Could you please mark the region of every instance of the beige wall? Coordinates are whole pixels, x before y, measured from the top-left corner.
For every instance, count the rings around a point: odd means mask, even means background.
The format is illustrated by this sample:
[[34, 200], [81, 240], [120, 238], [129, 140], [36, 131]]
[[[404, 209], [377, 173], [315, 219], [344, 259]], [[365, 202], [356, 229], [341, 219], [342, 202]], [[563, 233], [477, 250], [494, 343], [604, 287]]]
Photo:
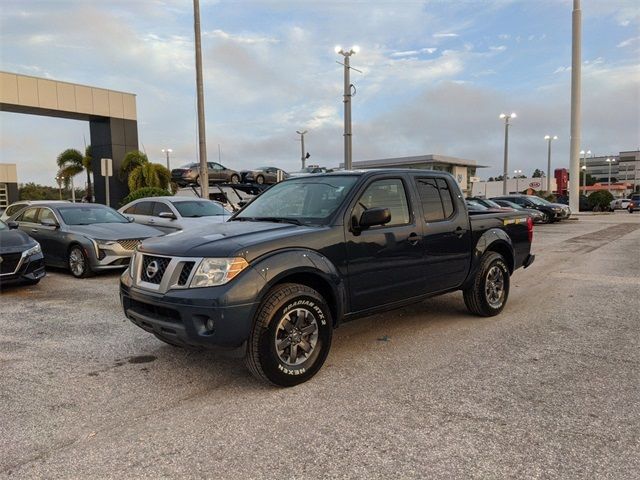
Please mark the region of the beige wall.
[[17, 171], [16, 164], [0, 164], [0, 183], [17, 183]]
[[134, 94], [115, 91], [40, 78], [4, 72], [0, 72], [0, 103], [10, 104], [19, 106], [40, 108], [74, 113], [136, 120], [136, 100]]

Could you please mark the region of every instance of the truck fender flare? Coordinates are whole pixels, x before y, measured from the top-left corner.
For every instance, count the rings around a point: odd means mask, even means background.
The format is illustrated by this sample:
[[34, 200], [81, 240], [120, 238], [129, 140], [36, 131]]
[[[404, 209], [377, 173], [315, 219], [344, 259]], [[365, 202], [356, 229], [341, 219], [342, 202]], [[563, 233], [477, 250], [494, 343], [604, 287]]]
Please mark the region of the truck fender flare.
[[510, 271], [513, 272], [515, 267], [515, 258], [513, 244], [510, 237], [504, 230], [497, 228], [491, 228], [482, 234], [478, 240], [472, 252], [471, 267], [465, 285], [472, 281], [480, 264], [480, 260], [484, 253], [489, 250], [496, 251], [504, 256]]
[[319, 281], [323, 287], [330, 288], [329, 292], [319, 292], [323, 293], [330, 293], [333, 298], [326, 299], [332, 310], [334, 325], [338, 324], [344, 313], [346, 304], [346, 286], [336, 267], [328, 258], [316, 251], [309, 249], [297, 248], [276, 251], [258, 260], [252, 267], [258, 274], [264, 278], [265, 283], [258, 296], [257, 303], [261, 304], [265, 296], [273, 286], [290, 278], [294, 281], [301, 275], [307, 274], [315, 278], [310, 282], [313, 289], [313, 281]]

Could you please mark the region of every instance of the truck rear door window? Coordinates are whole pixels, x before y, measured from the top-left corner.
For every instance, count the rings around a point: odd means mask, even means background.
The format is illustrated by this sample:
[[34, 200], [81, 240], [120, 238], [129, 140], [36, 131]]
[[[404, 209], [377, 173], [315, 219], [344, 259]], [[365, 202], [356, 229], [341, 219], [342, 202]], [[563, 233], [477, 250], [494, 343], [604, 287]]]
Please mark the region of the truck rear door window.
[[425, 222], [432, 222], [440, 221], [450, 217], [454, 212], [454, 207], [450, 189], [444, 179], [428, 178], [417, 178], [416, 182], [422, 206]]

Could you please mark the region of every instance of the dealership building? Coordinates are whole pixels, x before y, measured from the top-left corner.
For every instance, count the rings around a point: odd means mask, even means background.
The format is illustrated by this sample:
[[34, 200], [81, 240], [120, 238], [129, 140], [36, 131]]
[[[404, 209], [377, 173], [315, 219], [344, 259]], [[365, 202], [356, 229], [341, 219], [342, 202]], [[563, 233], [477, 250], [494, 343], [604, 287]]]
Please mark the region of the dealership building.
[[0, 210], [2, 210], [12, 203], [18, 200], [18, 195], [17, 170], [16, 164], [4, 164], [0, 163]]
[[[361, 161], [353, 161], [353, 169], [395, 168], [401, 168], [424, 169], [450, 172], [452, 174], [465, 194], [466, 196], [471, 192], [472, 182], [476, 175], [477, 168], [486, 168], [486, 166], [477, 164], [476, 161], [436, 154], [430, 154], [426, 155], [390, 158]], [[344, 164], [340, 164], [340, 168], [344, 168]]]

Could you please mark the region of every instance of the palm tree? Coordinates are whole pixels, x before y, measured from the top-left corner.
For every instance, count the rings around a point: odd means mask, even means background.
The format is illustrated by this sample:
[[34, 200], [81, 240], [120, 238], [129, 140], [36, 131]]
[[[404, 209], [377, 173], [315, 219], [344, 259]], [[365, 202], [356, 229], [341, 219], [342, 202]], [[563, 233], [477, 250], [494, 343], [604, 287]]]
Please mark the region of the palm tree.
[[171, 174], [169, 170], [164, 166], [160, 164], [146, 162], [134, 168], [128, 175], [128, 185], [131, 192], [146, 187], [153, 187], [167, 189], [169, 185]]
[[120, 180], [125, 181], [135, 169], [149, 162], [147, 157], [145, 153], [135, 150], [127, 153], [123, 159], [120, 169]]
[[91, 181], [90, 172], [92, 168], [92, 149], [91, 145], [85, 146], [85, 154], [83, 158], [83, 165], [86, 170], [87, 176], [87, 186], [86, 197], [91, 201], [93, 197], [92, 186]]
[[79, 150], [73, 148], [64, 150], [57, 158], [57, 164], [59, 168], [61, 177], [68, 179], [79, 174], [84, 170], [86, 170], [87, 176], [87, 197], [92, 199], [92, 193], [90, 173], [91, 169], [91, 146], [87, 146], [85, 150], [85, 155], [83, 156]]

